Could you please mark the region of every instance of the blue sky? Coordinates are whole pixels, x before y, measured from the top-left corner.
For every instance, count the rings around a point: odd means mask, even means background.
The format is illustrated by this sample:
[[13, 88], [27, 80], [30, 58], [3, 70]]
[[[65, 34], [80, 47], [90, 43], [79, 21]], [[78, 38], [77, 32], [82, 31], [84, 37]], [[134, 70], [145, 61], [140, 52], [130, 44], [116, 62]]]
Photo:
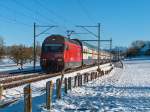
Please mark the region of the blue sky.
[[[32, 45], [33, 41], [33, 21], [40, 25], [56, 25], [60, 26], [49, 31], [50, 34], [59, 34], [66, 35], [66, 30], [74, 30], [79, 33], [86, 32], [83, 30], [74, 26], [76, 25], [96, 25], [99, 21], [101, 24], [101, 39], [106, 39], [113, 38], [113, 46], [129, 46], [132, 41], [137, 40], [150, 40], [150, 13], [149, 15], [150, 7], [150, 0], [0, 0], [0, 36], [3, 37], [6, 45], [21, 44]], [[96, 39], [91, 35], [73, 35], [72, 38], [89, 39]], [[42, 42], [47, 35], [42, 35], [36, 38], [38, 41]], [[44, 29], [38, 28], [36, 33], [38, 33]], [[97, 29], [91, 28], [89, 29], [95, 33]], [[102, 43], [102, 47], [108, 46], [106, 43]]]

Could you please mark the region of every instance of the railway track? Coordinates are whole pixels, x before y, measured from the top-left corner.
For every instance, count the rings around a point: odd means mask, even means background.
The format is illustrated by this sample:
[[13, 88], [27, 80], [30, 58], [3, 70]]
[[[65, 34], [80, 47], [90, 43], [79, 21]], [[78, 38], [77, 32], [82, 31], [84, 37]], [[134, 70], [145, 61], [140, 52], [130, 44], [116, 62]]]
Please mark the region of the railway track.
[[[15, 75], [0, 78], [0, 84], [3, 84], [3, 88], [6, 89], [8, 89], [20, 86], [25, 84], [34, 82], [50, 78], [61, 75], [60, 71], [59, 73], [50, 73], [48, 74], [40, 72], [41, 73], [37, 73], [27, 74], [22, 75], [16, 74], [18, 75], [14, 74]], [[87, 66], [80, 68], [82, 67], [66, 71], [63, 73], [70, 73], [75, 71], [79, 71], [80, 70], [89, 68], [94, 66], [96, 65], [89, 65], [91, 66]]]
[[27, 74], [32, 73], [36, 73], [41, 72], [41, 69], [37, 69], [34, 71], [35, 70], [30, 70], [16, 71], [10, 71], [4, 72], [0, 72], [0, 78], [10, 77], [15, 76]]
[[[4, 89], [8, 89], [16, 87], [29, 83], [38, 81], [53, 77], [61, 75], [60, 71], [59, 73], [52, 73], [48, 74], [44, 73], [36, 73], [32, 74], [28, 75], [30, 74], [23, 75], [15, 74], [11, 76], [5, 77], [0, 78], [0, 84], [3, 84], [3, 87]], [[91, 67], [94, 67], [92, 66], [85, 66], [87, 67], [78, 68], [71, 70], [69, 70], [63, 73], [70, 73], [76, 71], [77, 71]]]
[[29, 78], [24, 78], [26, 79], [22, 78], [21, 80], [17, 80], [3, 84], [3, 88], [6, 89], [8, 89], [16, 87], [29, 83], [38, 81], [42, 80], [56, 76], [60, 75], [60, 73], [56, 73], [54, 74], [47, 74], [43, 75], [33, 76]]
[[33, 77], [37, 77], [41, 75], [42, 74], [32, 74], [30, 75], [18, 75], [14, 76], [6, 77], [0, 80], [0, 83], [3, 84], [9, 83], [20, 80], [25, 79], [32, 78]]

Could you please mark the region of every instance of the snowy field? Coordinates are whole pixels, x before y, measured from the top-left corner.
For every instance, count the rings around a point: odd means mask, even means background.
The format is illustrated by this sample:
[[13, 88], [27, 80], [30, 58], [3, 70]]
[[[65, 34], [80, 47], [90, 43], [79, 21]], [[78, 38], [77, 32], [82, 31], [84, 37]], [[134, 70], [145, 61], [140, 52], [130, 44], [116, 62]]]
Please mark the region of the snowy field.
[[61, 112], [65, 111], [70, 112], [76, 111], [99, 112], [150, 112], [150, 60], [132, 60], [127, 61], [124, 61], [124, 70], [117, 68], [114, 70], [108, 75], [87, 84], [82, 87], [73, 89], [67, 96], [64, 96], [62, 100], [58, 101], [56, 101], [53, 105], [53, 111], [58, 112], [62, 111]]
[[[10, 89], [6, 90], [3, 92], [3, 96], [4, 96], [2, 101], [0, 101], [0, 104], [14, 100], [18, 100], [18, 102], [22, 101], [23, 97], [23, 88], [26, 86], [24, 85], [22, 86], [17, 87]], [[52, 80], [55, 84], [56, 79], [60, 78], [60, 76], [56, 76], [58, 77], [51, 78], [44, 80], [32, 83], [31, 82], [32, 93], [32, 97], [34, 98], [42, 95], [45, 94], [45, 91], [42, 91], [45, 89], [46, 83], [47, 81]], [[72, 77], [76, 75], [78, 74], [76, 73], [81, 73], [90, 72], [94, 70], [94, 71], [98, 68], [96, 67], [97, 66], [86, 69], [78, 71], [72, 73], [68, 73], [63, 76], [66, 77]], [[109, 62], [108, 64], [104, 64], [100, 66], [101, 69], [105, 71], [111, 68], [112, 66], [111, 67]], [[10, 112], [12, 112], [12, 109], [10, 109]], [[23, 106], [23, 105], [24, 104], [20, 105]], [[15, 112], [17, 111], [15, 110], [14, 110]], [[15, 109], [14, 107], [13, 109]]]
[[[63, 96], [61, 100], [55, 100], [56, 96], [54, 95], [53, 97], [52, 112], [75, 112], [73, 111], [80, 112], [150, 112], [150, 60], [141, 60], [138, 59], [134, 60], [127, 60], [123, 62], [124, 64], [124, 69], [118, 68], [113, 69], [111, 73], [100, 78], [96, 80], [90, 82], [86, 84], [81, 87], [73, 88], [71, 92], [70, 90], [67, 95], [63, 94]], [[39, 94], [33, 98], [33, 112], [49, 112], [42, 108], [42, 107], [45, 102], [45, 93], [41, 92], [40, 96]], [[23, 99], [22, 97], [19, 101], [3, 109], [0, 109], [0, 112], [23, 112]], [[37, 94], [39, 90], [40, 89], [37, 89]]]
[[[22, 67], [16, 65], [13, 61], [8, 58], [3, 58], [5, 59], [0, 60], [0, 72], [16, 72], [20, 71], [33, 70], [33, 62], [24, 64], [23, 66], [23, 70], [19, 69]], [[36, 69], [40, 69], [40, 64], [38, 60], [36, 64]]]

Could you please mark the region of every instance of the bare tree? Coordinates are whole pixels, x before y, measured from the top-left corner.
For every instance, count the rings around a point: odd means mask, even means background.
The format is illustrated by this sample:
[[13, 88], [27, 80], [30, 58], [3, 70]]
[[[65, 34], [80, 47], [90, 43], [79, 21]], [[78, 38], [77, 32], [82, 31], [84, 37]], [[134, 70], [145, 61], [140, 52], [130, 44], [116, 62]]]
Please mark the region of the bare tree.
[[27, 63], [29, 59], [30, 60], [32, 57], [32, 49], [24, 46], [25, 45], [13, 45], [10, 50], [10, 59], [12, 59], [16, 64], [21, 66], [21, 69], [23, 69], [23, 64]]
[[19, 64], [19, 58], [20, 52], [19, 54], [20, 50], [19, 52], [19, 46], [15, 45], [14, 45], [10, 47], [10, 52], [9, 53], [11, 61], [12, 59], [18, 66]]
[[41, 53], [41, 45], [39, 41], [37, 41], [36, 44], [36, 58], [38, 59], [40, 57]]
[[33, 60], [33, 48], [32, 47], [28, 47], [27, 49], [26, 47], [26, 51], [28, 56], [28, 61], [31, 63]]

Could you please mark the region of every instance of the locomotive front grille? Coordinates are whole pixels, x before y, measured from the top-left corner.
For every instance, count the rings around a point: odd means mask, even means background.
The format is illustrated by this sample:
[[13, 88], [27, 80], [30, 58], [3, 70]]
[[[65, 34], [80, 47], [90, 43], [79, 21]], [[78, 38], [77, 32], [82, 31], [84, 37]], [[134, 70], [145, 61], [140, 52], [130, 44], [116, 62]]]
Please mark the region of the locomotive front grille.
[[43, 60], [42, 65], [43, 65], [43, 69], [46, 71], [59, 71], [63, 70], [64, 66], [64, 64], [63, 59], [58, 59], [56, 60]]

